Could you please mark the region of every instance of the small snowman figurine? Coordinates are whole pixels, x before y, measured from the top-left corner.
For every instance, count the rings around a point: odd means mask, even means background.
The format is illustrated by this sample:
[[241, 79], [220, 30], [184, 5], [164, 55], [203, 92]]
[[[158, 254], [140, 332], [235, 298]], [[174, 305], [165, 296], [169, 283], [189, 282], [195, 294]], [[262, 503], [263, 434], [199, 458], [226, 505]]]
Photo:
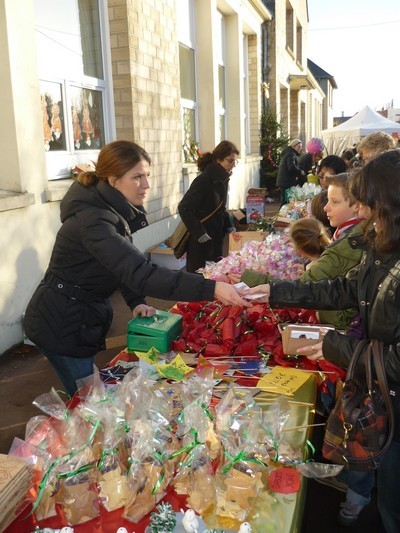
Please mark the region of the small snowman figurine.
[[72, 527], [66, 526], [61, 529], [60, 528], [60, 533], [74, 533], [74, 529]]
[[199, 522], [195, 513], [193, 509], [188, 509], [185, 513], [181, 508], [181, 512], [185, 514], [184, 515], [182, 519], [182, 525], [186, 533], [196, 533], [198, 532]]
[[252, 533], [252, 528], [249, 522], [245, 522], [241, 524], [239, 531], [239, 533]]
[[117, 531], [115, 532], [118, 533], [128, 533], [128, 530], [124, 527], [119, 527]]

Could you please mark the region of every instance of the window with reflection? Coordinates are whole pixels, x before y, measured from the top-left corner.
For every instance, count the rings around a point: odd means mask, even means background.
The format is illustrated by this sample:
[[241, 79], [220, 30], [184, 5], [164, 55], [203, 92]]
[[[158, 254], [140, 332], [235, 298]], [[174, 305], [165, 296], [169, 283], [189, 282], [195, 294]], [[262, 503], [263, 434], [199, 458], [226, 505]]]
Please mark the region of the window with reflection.
[[105, 23], [105, 13], [107, 6], [105, 0], [60, 0], [56, 2], [48, 0], [34, 0], [36, 34], [40, 83], [40, 100], [42, 112], [44, 149], [49, 157], [50, 179], [68, 174], [68, 168], [76, 162], [87, 162], [87, 155], [79, 156], [81, 152], [85, 153], [92, 152], [89, 159], [95, 159], [98, 151], [106, 142], [106, 137], [110, 136], [109, 127], [105, 122], [107, 104], [110, 100], [104, 65], [105, 50], [102, 41], [102, 30]]

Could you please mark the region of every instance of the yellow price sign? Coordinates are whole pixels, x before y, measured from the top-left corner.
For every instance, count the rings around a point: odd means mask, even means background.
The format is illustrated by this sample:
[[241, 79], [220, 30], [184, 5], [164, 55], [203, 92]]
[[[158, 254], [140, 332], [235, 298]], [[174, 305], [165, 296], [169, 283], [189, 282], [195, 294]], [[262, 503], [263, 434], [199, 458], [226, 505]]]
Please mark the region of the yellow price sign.
[[275, 366], [270, 373], [264, 375], [257, 383], [257, 387], [269, 392], [291, 396], [305, 383], [312, 374], [305, 371], [297, 370], [294, 368]]

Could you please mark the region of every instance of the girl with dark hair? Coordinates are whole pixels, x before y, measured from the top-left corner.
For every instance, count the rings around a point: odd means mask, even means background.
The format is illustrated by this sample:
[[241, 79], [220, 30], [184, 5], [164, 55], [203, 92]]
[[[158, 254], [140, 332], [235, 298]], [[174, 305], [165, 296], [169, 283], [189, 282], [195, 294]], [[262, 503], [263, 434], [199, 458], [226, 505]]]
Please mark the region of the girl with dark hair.
[[108, 299], [119, 287], [134, 316], [153, 316], [155, 309], [145, 304], [145, 296], [171, 300], [185, 300], [196, 301], [217, 299], [226, 304], [247, 305], [231, 285], [207, 280], [202, 277], [153, 265], [132, 243], [132, 233], [148, 225], [143, 206], [149, 186], [150, 158], [146, 151], [136, 144], [128, 141], [115, 141], [103, 147], [99, 155], [95, 170], [80, 174], [76, 183], [71, 186], [61, 203], [61, 227], [58, 232], [48, 268], [43, 279], [28, 304], [24, 323], [27, 336], [35, 343], [52, 364], [65, 388], [71, 396], [77, 391], [76, 380], [86, 377], [93, 373], [94, 354], [105, 348], [105, 338], [112, 321], [112, 309]]
[[222, 256], [222, 247], [224, 235], [229, 231], [231, 225], [226, 207], [229, 180], [240, 152], [232, 142], [224, 140], [212, 151], [200, 155], [197, 164], [200, 173], [194, 180], [179, 204], [178, 209], [180, 215], [190, 234], [187, 252], [187, 264], [186, 268], [188, 272], [194, 272], [205, 266], [206, 261], [219, 261]]
[[[351, 180], [350, 192], [370, 215], [366, 226], [364, 238], [352, 237], [352, 246], [363, 250], [363, 257], [359, 265], [348, 273], [347, 277], [304, 283], [293, 281], [271, 281], [270, 285], [262, 285], [250, 290], [268, 294], [270, 304], [272, 308], [292, 307], [338, 309], [358, 306], [365, 338], [383, 341], [385, 368], [395, 412], [394, 438], [389, 448], [381, 460], [377, 472], [378, 505], [386, 533], [400, 533], [400, 507], [398, 503], [398, 485], [400, 477], [400, 200], [400, 150], [390, 150], [376, 157], [359, 170]], [[338, 331], [329, 331], [324, 337], [323, 342], [298, 351], [314, 360], [326, 359], [346, 369], [359, 340]], [[355, 503], [347, 510], [357, 516], [364, 505]]]

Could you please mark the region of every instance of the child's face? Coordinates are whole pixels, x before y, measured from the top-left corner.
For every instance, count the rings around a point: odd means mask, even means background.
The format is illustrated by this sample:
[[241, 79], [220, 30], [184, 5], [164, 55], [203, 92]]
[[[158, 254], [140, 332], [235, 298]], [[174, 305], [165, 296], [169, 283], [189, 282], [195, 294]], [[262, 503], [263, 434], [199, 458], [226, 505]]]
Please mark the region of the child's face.
[[331, 227], [337, 227], [343, 224], [349, 220], [357, 216], [358, 212], [358, 208], [355, 204], [351, 206], [349, 204], [349, 200], [346, 200], [343, 195], [343, 191], [342, 187], [335, 185], [329, 185], [328, 190], [328, 202], [324, 208], [327, 214]]

